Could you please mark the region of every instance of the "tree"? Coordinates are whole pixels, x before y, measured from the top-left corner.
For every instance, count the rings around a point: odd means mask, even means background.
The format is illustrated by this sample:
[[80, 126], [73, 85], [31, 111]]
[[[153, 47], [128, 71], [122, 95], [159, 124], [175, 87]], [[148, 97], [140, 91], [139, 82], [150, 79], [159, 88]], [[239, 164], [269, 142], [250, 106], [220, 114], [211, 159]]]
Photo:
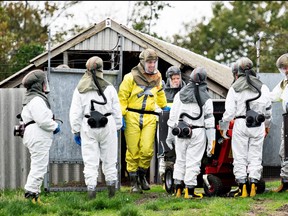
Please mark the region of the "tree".
[[151, 27], [156, 25], [157, 21], [160, 17], [160, 12], [164, 10], [166, 6], [167, 7], [171, 7], [171, 5], [162, 1], [137, 1], [134, 5], [132, 12], [131, 18], [129, 19], [129, 23], [132, 23], [132, 28], [139, 31], [153, 36], [158, 37], [156, 33], [155, 32], [151, 33]]
[[275, 71], [275, 63], [278, 57], [288, 50], [282, 45], [285, 44], [288, 33], [288, 14], [287, 9], [288, 5], [288, 1], [244, 1], [222, 2], [218, 1], [212, 5], [213, 17], [208, 23], [205, 23], [203, 18], [202, 22], [197, 24], [185, 24], [185, 28], [188, 33], [183, 36], [177, 34], [173, 36], [172, 42], [177, 45], [181, 46], [199, 54], [203, 55], [209, 58], [228, 65], [235, 61], [242, 56], [248, 56], [255, 64], [256, 60], [256, 42], [259, 38], [260, 32], [265, 32], [264, 36], [261, 40], [260, 59], [260, 72], [271, 72]]
[[[51, 23], [56, 19], [68, 8], [78, 3], [78, 1], [67, 1], [61, 7], [59, 3], [44, 1], [44, 8], [40, 9], [38, 5], [33, 5], [26, 1], [10, 2], [0, 1], [0, 44], [1, 48], [0, 53], [0, 80], [2, 80], [24, 67], [28, 65], [30, 60], [40, 54], [45, 50], [45, 45], [48, 39], [47, 31]], [[52, 43], [58, 43], [64, 41], [64, 36], [68, 34], [72, 30], [64, 31], [63, 30], [59, 33], [54, 35], [52, 39]], [[77, 26], [73, 30], [79, 31], [83, 30]], [[67, 17], [71, 17], [71, 14], [66, 14]], [[46, 19], [46, 23], [42, 22]]]

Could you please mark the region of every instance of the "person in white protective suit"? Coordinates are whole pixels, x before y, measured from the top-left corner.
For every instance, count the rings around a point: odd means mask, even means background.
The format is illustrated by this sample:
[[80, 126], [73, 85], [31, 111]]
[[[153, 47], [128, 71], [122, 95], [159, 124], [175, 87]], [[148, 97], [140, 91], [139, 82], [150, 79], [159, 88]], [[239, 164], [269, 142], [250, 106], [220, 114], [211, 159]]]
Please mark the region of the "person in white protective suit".
[[[238, 66], [238, 73], [236, 76], [236, 80], [229, 89], [225, 103], [225, 111], [222, 118], [219, 122], [221, 135], [225, 138], [227, 138], [226, 133], [228, 129], [230, 121], [234, 119], [234, 123], [232, 141], [233, 165], [233, 171], [235, 179], [239, 186], [239, 189], [230, 193], [230, 196], [237, 196], [246, 197], [250, 195], [252, 197], [256, 195], [257, 184], [262, 176], [262, 159], [263, 145], [265, 134], [265, 128], [267, 132], [270, 127], [272, 109], [271, 105], [271, 101], [269, 97], [269, 88], [258, 79], [255, 72], [253, 70], [253, 63], [248, 57], [242, 57], [236, 62]], [[250, 193], [246, 188], [251, 188]]]
[[192, 72], [190, 76], [190, 82], [177, 93], [175, 97], [170, 111], [170, 115], [167, 124], [172, 130], [168, 135], [167, 140], [169, 144], [169, 139], [173, 139], [173, 134], [175, 137], [175, 142], [176, 160], [174, 166], [173, 177], [176, 190], [176, 197], [180, 197], [182, 193], [182, 186], [184, 180], [185, 188], [185, 193], [184, 198], [202, 198], [203, 194], [197, 194], [194, 190], [197, 185], [197, 177], [200, 172], [201, 161], [206, 148], [206, 135], [208, 139], [207, 155], [210, 156], [213, 154], [215, 143], [215, 119], [213, 113], [213, 104], [207, 89], [207, 82], [206, 84], [207, 74], [206, 69], [202, 67], [197, 67]]
[[85, 73], [82, 77], [74, 91], [70, 109], [70, 123], [75, 142], [81, 146], [83, 162], [84, 162], [84, 175], [88, 193], [88, 198], [92, 199], [96, 197], [96, 189], [100, 159], [102, 162], [102, 168], [108, 190], [108, 196], [112, 198], [115, 194], [117, 179], [117, 165], [118, 149], [117, 132], [122, 126], [122, 116], [119, 101], [115, 87], [103, 78], [103, 60], [99, 57], [95, 56], [88, 59], [86, 66], [87, 69]]
[[[181, 71], [178, 67], [174, 66], [172, 66], [167, 69], [166, 74], [167, 81], [166, 82], [164, 90], [166, 96], [167, 102], [167, 106], [171, 107], [175, 96], [181, 89], [182, 87], [186, 86], [186, 83], [182, 80]], [[175, 150], [173, 149], [171, 150], [165, 146], [164, 145], [163, 143], [162, 147], [163, 151], [159, 156], [159, 174], [162, 181], [164, 184], [164, 176], [166, 167], [170, 165], [172, 166], [175, 162], [172, 162], [173, 158], [175, 158]], [[171, 142], [168, 144], [173, 146], [175, 145], [174, 136], [172, 141], [171, 139], [166, 141]], [[165, 156], [166, 160], [163, 160]]]
[[[284, 113], [288, 112], [287, 107], [288, 109], [287, 103], [288, 105], [288, 87], [287, 82], [288, 84], [288, 53], [284, 53], [286, 54], [281, 55], [276, 62], [276, 65], [279, 71], [284, 75], [284, 79], [279, 82], [274, 88], [271, 93], [271, 98], [272, 102], [277, 102], [281, 101]], [[280, 171], [281, 182], [280, 186], [275, 190], [275, 192], [279, 192], [288, 191], [288, 162], [285, 158], [284, 139], [284, 124], [282, 121], [281, 136], [281, 142], [279, 151], [279, 155], [281, 160], [281, 173]]]
[[22, 119], [25, 124], [25, 129], [23, 139], [23, 143], [29, 150], [31, 157], [30, 171], [28, 175], [26, 183], [24, 187], [25, 191], [25, 198], [31, 198], [33, 203], [41, 203], [40, 198], [41, 186], [43, 182], [44, 176], [47, 171], [47, 167], [49, 162], [49, 152], [53, 139], [53, 134], [60, 132], [60, 126], [53, 118], [53, 114], [50, 108], [50, 104], [46, 94], [49, 94], [49, 87], [45, 71], [36, 69], [30, 72], [23, 78], [22, 83], [27, 90], [23, 102], [23, 108], [21, 114]]

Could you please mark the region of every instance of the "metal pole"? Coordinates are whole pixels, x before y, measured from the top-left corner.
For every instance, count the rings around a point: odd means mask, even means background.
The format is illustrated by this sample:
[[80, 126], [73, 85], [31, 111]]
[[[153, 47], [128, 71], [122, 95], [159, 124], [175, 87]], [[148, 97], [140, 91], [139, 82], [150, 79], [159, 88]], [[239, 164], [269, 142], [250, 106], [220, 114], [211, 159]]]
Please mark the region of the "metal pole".
[[51, 61], [50, 62], [51, 56], [51, 50], [50, 52], [51, 48], [51, 31], [52, 30], [48, 29], [48, 62], [47, 77], [49, 82], [50, 75]]
[[261, 38], [259, 34], [259, 39], [257, 40], [256, 45], [257, 55], [256, 53], [257, 61], [257, 74], [259, 74], [260, 66], [260, 42]]
[[[47, 172], [44, 176], [44, 190], [48, 192], [50, 191], [50, 159], [47, 167]], [[51, 32], [49, 28], [48, 31], [48, 60], [47, 77], [49, 83], [50, 77], [50, 61], [51, 57], [50, 53], [51, 39]], [[48, 98], [49, 100], [49, 96], [48, 94]]]
[[256, 43], [256, 47], [257, 53], [256, 58], [257, 56], [257, 73], [261, 72], [260, 71], [260, 47], [261, 49], [260, 44], [262, 37], [264, 37], [265, 33], [264, 32], [260, 32], [258, 35], [258, 39]]
[[[123, 134], [120, 129], [117, 133], [118, 133], [118, 181], [117, 188], [120, 189], [121, 184], [121, 180], [122, 176], [121, 174], [122, 166], [121, 162], [122, 162], [121, 158], [122, 148], [122, 141], [121, 143], [122, 138], [122, 134]], [[120, 40], [120, 44], [118, 45], [120, 48], [120, 55], [119, 66], [119, 70], [117, 78], [117, 82], [116, 87], [117, 85], [117, 92], [119, 89], [119, 87], [122, 80], [123, 62], [123, 39], [122, 35], [118, 35], [118, 36]]]

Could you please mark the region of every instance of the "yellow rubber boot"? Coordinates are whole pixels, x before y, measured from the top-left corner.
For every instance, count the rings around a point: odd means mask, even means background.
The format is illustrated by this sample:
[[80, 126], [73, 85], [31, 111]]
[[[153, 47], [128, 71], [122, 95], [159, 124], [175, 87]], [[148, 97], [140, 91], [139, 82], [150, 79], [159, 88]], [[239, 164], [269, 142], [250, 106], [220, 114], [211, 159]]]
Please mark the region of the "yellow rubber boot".
[[176, 187], [176, 197], [179, 198], [181, 197], [182, 193], [182, 189], [179, 185], [179, 187]]
[[40, 199], [40, 196], [39, 196], [32, 198], [32, 203], [34, 204], [43, 205], [43, 204]]
[[203, 198], [203, 194], [199, 194], [195, 193], [194, 188], [185, 188], [185, 192], [184, 197], [185, 199], [200, 198], [200, 199]]
[[242, 198], [248, 197], [247, 188], [246, 184], [241, 184], [240, 183], [238, 192], [234, 194], [234, 197], [244, 197]]
[[31, 191], [26, 191], [24, 195], [25, 198], [27, 199], [31, 199], [31, 202], [34, 204], [38, 204], [42, 205], [43, 204], [40, 200], [40, 198], [39, 193], [29, 192]]
[[252, 183], [251, 186], [250, 197], [252, 197], [256, 196], [257, 185], [256, 187], [255, 183]]
[[246, 184], [243, 184], [243, 186], [241, 190], [241, 197], [245, 198], [248, 197], [247, 188]]

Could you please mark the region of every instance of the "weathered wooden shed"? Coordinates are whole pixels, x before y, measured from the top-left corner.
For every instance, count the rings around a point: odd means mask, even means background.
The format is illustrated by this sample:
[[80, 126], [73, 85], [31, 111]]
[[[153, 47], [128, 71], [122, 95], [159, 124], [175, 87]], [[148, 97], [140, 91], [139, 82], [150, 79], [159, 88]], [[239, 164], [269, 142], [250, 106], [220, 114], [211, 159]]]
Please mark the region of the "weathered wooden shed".
[[[50, 61], [49, 79], [51, 91], [49, 95], [54, 114], [62, 119], [64, 123], [61, 130], [61, 134], [55, 138], [50, 154], [50, 159], [51, 163], [49, 169], [50, 176], [46, 182], [57, 186], [61, 182], [83, 181], [81, 158], [81, 150], [73, 142], [68, 115], [73, 91], [81, 77], [85, 71], [85, 64], [88, 58], [96, 55], [102, 58], [104, 62], [104, 76], [118, 88], [124, 75], [129, 72], [133, 67], [139, 63], [139, 55], [142, 50], [146, 48], [150, 48], [155, 49], [159, 57], [158, 68], [162, 74], [163, 79], [166, 80], [165, 74], [167, 69], [172, 65], [180, 67], [183, 74], [191, 72], [196, 66], [202, 66], [207, 69], [208, 77], [208, 88], [213, 98], [218, 99], [225, 98], [229, 88], [233, 80], [233, 77], [229, 67], [190, 51], [167, 42], [136, 31], [107, 18], [101, 22], [91, 26], [77, 35], [62, 43], [54, 47], [31, 60], [29, 65], [6, 79], [0, 82], [0, 89], [9, 89], [9, 93], [1, 93], [9, 95], [5, 98], [9, 105], [16, 107], [8, 116], [6, 112], [0, 111], [2, 122], [11, 122], [10, 129], [2, 123], [0, 125], [0, 135], [1, 163], [8, 164], [13, 159], [7, 155], [15, 155], [15, 151], [24, 148], [21, 144], [22, 140], [18, 137], [12, 137], [8, 140], [3, 141], [2, 137], [13, 130], [13, 123], [17, 124], [15, 117], [17, 113], [21, 111], [21, 100], [25, 90], [21, 85], [22, 78], [30, 71], [37, 68], [47, 71]], [[23, 170], [13, 173], [23, 179], [10, 187], [11, 177], [7, 169], [0, 167], [0, 182], [4, 182], [0, 186], [0, 188], [13, 187], [22, 187], [24, 180], [23, 174], [27, 175], [29, 156], [27, 152], [18, 156], [19, 161], [26, 161], [26, 163], [16, 163], [12, 170]], [[119, 149], [121, 160], [119, 167], [122, 178], [126, 176], [125, 171], [125, 146], [121, 145]], [[157, 167], [155, 160], [152, 160], [150, 170], [150, 182], [155, 182], [155, 171]], [[62, 64], [70, 66], [68, 68], [56, 68]], [[17, 100], [9, 94], [18, 95]], [[8, 105], [0, 110], [9, 109]]]

